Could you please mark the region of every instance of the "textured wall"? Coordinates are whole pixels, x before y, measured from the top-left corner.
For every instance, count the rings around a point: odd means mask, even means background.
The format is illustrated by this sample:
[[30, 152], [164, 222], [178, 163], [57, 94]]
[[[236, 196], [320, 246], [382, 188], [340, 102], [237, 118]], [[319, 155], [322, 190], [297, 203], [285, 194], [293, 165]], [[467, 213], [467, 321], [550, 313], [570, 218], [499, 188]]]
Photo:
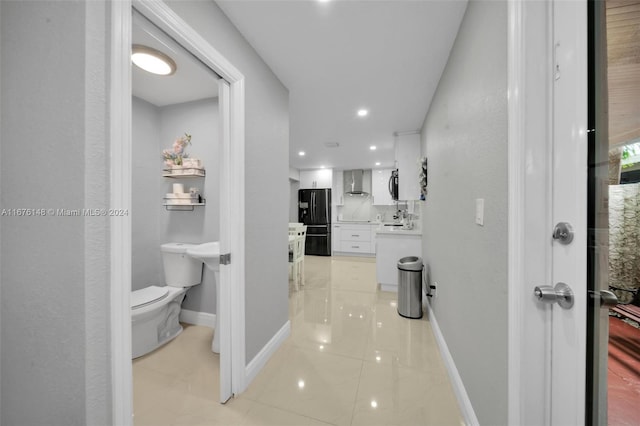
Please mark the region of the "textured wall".
[[[627, 184], [623, 185], [609, 185], [609, 285], [616, 288], [637, 291], [640, 287], [640, 254], [637, 249], [640, 245], [640, 184]], [[621, 303], [630, 303], [634, 297], [633, 293], [626, 291], [614, 290]]]
[[168, 5], [245, 75], [246, 102], [245, 153], [245, 206], [246, 286], [245, 290], [246, 312], [246, 363], [250, 361], [288, 320], [288, 287], [287, 244], [289, 208], [288, 204], [289, 196], [288, 176], [289, 172], [289, 134], [288, 91], [237, 30], [215, 3], [196, 1], [167, 1]]
[[[109, 301], [108, 280], [108, 217], [59, 216], [49, 210], [46, 216], [2, 216], [1, 258], [2, 314], [2, 374], [1, 381], [2, 409], [0, 423], [8, 425], [67, 425], [108, 424], [110, 415], [108, 325]], [[106, 111], [106, 9], [104, 2], [20, 2], [2, 1], [1, 5], [1, 67], [2, 157], [0, 161], [1, 205], [8, 209], [98, 209], [106, 206], [108, 195], [108, 169]]]
[[[459, 32], [422, 129], [422, 151], [429, 159], [429, 192], [423, 211], [423, 253], [430, 270], [430, 280], [438, 285], [437, 298], [431, 300], [436, 317], [477, 416], [481, 424], [507, 424], [507, 90], [507, 3], [503, 1], [470, 1]], [[484, 227], [474, 223], [475, 201], [478, 197], [485, 200]]]

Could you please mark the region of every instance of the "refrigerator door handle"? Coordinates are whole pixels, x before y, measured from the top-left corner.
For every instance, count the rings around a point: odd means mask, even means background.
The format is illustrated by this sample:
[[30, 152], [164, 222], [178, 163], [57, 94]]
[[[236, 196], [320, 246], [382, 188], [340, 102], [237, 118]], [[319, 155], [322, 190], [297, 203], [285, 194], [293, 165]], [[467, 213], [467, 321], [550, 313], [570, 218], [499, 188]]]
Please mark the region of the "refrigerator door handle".
[[388, 186], [389, 193], [393, 199], [393, 192], [392, 188], [393, 182], [393, 173], [392, 173], [389, 179]]
[[313, 192], [309, 195], [311, 195], [311, 210], [310, 208], [311, 219], [312, 223], [315, 222], [314, 214], [315, 208], [315, 192]]
[[325, 221], [330, 223], [331, 220], [330, 215], [330, 207], [329, 196], [330, 192], [327, 190], [325, 190]]

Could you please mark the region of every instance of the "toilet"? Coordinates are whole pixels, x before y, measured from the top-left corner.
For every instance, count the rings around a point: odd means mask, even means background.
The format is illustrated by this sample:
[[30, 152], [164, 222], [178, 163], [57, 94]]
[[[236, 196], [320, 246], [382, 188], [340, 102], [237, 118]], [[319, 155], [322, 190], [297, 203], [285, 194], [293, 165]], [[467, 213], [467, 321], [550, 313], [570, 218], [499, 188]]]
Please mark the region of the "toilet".
[[136, 358], [144, 355], [167, 343], [181, 333], [183, 329], [179, 322], [179, 316], [182, 302], [189, 287], [201, 284], [202, 278], [203, 262], [187, 255], [186, 250], [196, 245], [183, 243], [168, 243], [160, 245], [166, 286], [150, 286], [132, 292], [131, 301], [132, 329], [132, 357]]

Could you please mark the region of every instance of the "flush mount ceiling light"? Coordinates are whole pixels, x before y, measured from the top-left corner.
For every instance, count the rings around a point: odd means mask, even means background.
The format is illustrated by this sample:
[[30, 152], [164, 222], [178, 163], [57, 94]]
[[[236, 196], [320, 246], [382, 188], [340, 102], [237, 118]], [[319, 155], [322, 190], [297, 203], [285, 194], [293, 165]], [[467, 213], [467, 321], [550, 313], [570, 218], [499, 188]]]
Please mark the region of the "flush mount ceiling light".
[[177, 68], [176, 63], [167, 55], [157, 50], [147, 46], [141, 45], [133, 45], [131, 58], [133, 63], [140, 68], [146, 71], [157, 75], [161, 75], [165, 76], [174, 74]]
[[364, 117], [368, 115], [368, 110], [364, 109], [360, 109], [359, 111], [358, 109], [357, 115], [360, 117]]

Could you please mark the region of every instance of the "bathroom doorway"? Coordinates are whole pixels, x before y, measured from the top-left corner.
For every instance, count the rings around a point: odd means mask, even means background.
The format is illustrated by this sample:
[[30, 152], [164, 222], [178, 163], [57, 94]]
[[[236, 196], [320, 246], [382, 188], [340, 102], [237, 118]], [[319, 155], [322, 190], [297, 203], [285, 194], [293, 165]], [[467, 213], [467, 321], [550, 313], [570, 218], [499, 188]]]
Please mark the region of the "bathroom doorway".
[[[174, 67], [166, 76], [142, 69], [135, 61], [132, 70], [132, 193], [131, 210], [132, 232], [132, 297], [142, 307], [134, 307], [132, 335], [133, 357], [134, 412], [138, 419], [144, 419], [146, 402], [159, 391], [140, 391], [163, 375], [175, 374], [176, 380], [186, 382], [190, 375], [207, 384], [202, 396], [207, 399], [218, 399], [220, 344], [212, 345], [211, 327], [217, 342], [220, 330], [215, 321], [220, 314], [217, 306], [220, 274], [200, 264], [196, 268], [201, 277], [195, 286], [181, 280], [176, 284], [187, 288], [171, 290], [179, 296], [171, 301], [172, 296], [150, 304], [148, 299], [137, 300], [151, 290], [162, 291], [172, 284], [167, 279], [164, 256], [172, 256], [159, 250], [165, 243], [200, 244], [220, 240], [220, 201], [221, 147], [220, 109], [218, 91], [220, 77], [165, 33], [134, 9], [132, 20], [132, 37], [133, 53], [166, 55], [168, 64]], [[205, 352], [182, 349], [190, 340], [176, 335], [187, 325], [203, 326], [197, 339], [208, 340], [196, 346]], [[146, 324], [158, 324], [157, 329]], [[195, 333], [192, 326], [187, 334]], [[191, 265], [191, 258], [187, 257], [187, 264]], [[166, 361], [171, 354], [173, 361]], [[152, 310], [144, 314], [140, 310]]]
[[[154, 257], [151, 249], [146, 263], [136, 264], [137, 243], [149, 246], [154, 243], [137, 234], [134, 206], [147, 204], [161, 212], [145, 222], [144, 227], [157, 226], [167, 239], [177, 241], [183, 238], [197, 243], [206, 242], [209, 237], [220, 240], [220, 251], [233, 261], [220, 264], [220, 309], [215, 314], [219, 317], [220, 351], [220, 403], [243, 390], [245, 377], [244, 344], [244, 240], [230, 235], [244, 235], [244, 121], [244, 77], [176, 14], [162, 2], [135, 1], [132, 10], [132, 2], [112, 3], [112, 93], [111, 206], [132, 210], [132, 217], [120, 218], [111, 222], [112, 297], [111, 312], [113, 423], [126, 425], [132, 422], [131, 314], [130, 309], [131, 290], [135, 284], [131, 277], [150, 277], [146, 285], [157, 281], [157, 272], [161, 270], [160, 257]], [[167, 37], [183, 49], [187, 57], [208, 76], [209, 82], [202, 85], [191, 83], [200, 99], [184, 99], [156, 108], [156, 142], [138, 151], [134, 118], [132, 108], [148, 113], [154, 110], [133, 85], [130, 55], [135, 23], [131, 13], [135, 10], [143, 21], [156, 27]], [[217, 162], [221, 167], [207, 170], [213, 181], [208, 184], [204, 180], [198, 194], [207, 200], [205, 207], [194, 207], [194, 211], [167, 211], [162, 199], [169, 184], [162, 179], [161, 150], [170, 149], [173, 140], [182, 134], [167, 135], [182, 127], [193, 125], [193, 107], [201, 114], [217, 109], [218, 118], [213, 130], [210, 119], [208, 131], [217, 134], [217, 144], [196, 140], [195, 132], [186, 128], [180, 132], [193, 132], [190, 155], [210, 158], [202, 160], [207, 169], [206, 161]], [[187, 311], [207, 314], [215, 305], [215, 286], [211, 272], [205, 270], [203, 284], [190, 299]], [[148, 193], [139, 194], [136, 176], [155, 181]], [[145, 156], [157, 165], [147, 167]], [[179, 96], [189, 89], [181, 88], [176, 91]], [[138, 98], [132, 106], [132, 96], [138, 92]], [[169, 110], [182, 118], [170, 118]], [[148, 201], [136, 200], [137, 196], [148, 197]], [[212, 152], [212, 145], [216, 145], [217, 152]], [[163, 37], [149, 36], [157, 41]], [[160, 93], [168, 88], [164, 83]]]

